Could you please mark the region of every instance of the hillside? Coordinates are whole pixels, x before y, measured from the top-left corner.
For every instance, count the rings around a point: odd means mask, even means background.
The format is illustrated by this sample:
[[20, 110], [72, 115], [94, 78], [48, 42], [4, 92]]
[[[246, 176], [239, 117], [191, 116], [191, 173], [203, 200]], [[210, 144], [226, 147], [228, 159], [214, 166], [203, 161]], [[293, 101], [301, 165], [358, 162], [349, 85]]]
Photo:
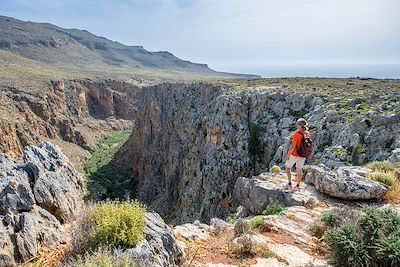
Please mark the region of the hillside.
[[[48, 23], [41, 23], [27, 22], [4, 16], [0, 16], [0, 68], [5, 71], [1, 75], [3, 79], [18, 75], [8, 73], [11, 67], [19, 70], [29, 69], [29, 78], [36, 77], [41, 78], [50, 72], [49, 78], [59, 77], [68, 73], [74, 73], [73, 78], [95, 76], [121, 78], [131, 77], [135, 75], [141, 75], [157, 77], [174, 78], [178, 77], [185, 78], [202, 76], [202, 78], [209, 77], [257, 77], [249, 75], [241, 75], [218, 72], [211, 69], [205, 64], [200, 64], [180, 59], [167, 51], [151, 52], [146, 50], [141, 46], [129, 46], [97, 36], [85, 30], [71, 29], [64, 29]], [[35, 70], [41, 73], [42, 69], [46, 70], [44, 74], [40, 73], [35, 76]]]

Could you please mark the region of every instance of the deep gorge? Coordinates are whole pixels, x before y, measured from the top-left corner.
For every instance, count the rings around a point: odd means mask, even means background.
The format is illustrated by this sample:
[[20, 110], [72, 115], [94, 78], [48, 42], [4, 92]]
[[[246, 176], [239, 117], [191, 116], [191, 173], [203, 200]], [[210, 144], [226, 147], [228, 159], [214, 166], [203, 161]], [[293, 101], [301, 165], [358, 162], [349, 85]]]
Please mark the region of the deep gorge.
[[[281, 165], [297, 118], [304, 117], [309, 120], [314, 137], [315, 154], [311, 162], [333, 168], [342, 165], [358, 165], [374, 160], [394, 159], [399, 156], [399, 114], [383, 113], [376, 109], [393, 102], [396, 96], [390, 93], [378, 99], [373, 94], [360, 97], [332, 97], [322, 92], [311, 91], [302, 93], [286, 88], [266, 88], [259, 90], [237, 90], [229, 86], [206, 83], [166, 83], [150, 86], [140, 87], [126, 82], [110, 81], [75, 80], [71, 81], [53, 81], [48, 90], [32, 92], [9, 88], [4, 91], [5, 99], [11, 111], [18, 113], [19, 119], [14, 121], [2, 120], [1, 151], [18, 157], [25, 145], [38, 142], [43, 138], [58, 138], [78, 145], [89, 150], [93, 149], [100, 138], [111, 132], [132, 129], [132, 134], [113, 159], [120, 166], [130, 171], [133, 178], [132, 183], [138, 184], [137, 197], [163, 216], [168, 221], [178, 223], [199, 220], [206, 221], [215, 216], [223, 217], [234, 211], [238, 205], [232, 197], [233, 187], [238, 177], [254, 175], [267, 170], [274, 164]], [[350, 109], [351, 104], [357, 108]]]

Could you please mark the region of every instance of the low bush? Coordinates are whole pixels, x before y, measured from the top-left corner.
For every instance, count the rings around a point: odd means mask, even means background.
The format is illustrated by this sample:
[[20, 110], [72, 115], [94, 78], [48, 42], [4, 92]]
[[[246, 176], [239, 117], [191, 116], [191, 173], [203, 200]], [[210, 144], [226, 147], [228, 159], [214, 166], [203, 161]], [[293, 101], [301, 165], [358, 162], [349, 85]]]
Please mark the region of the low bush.
[[369, 179], [386, 184], [386, 185], [391, 186], [395, 184], [397, 179], [396, 178], [393, 172], [374, 171], [366, 174], [366, 177]]
[[276, 165], [273, 165], [270, 169], [271, 172], [276, 173], [276, 174], [281, 173], [281, 169], [280, 166]]
[[285, 206], [283, 204], [279, 203], [272, 203], [274, 204], [269, 204], [262, 213], [264, 215], [273, 215], [278, 214], [284, 210], [285, 208]]
[[367, 163], [367, 167], [373, 170], [373, 171], [386, 172], [390, 172], [394, 170], [394, 166], [391, 162], [387, 161], [375, 161], [368, 164]]
[[[357, 217], [357, 213], [353, 213], [352, 219], [346, 218], [346, 214], [335, 213], [342, 217], [335, 219], [335, 223], [330, 219], [325, 221], [329, 223], [325, 225], [328, 229], [325, 233], [325, 238], [327, 242], [333, 250], [333, 259], [338, 266], [400, 266], [400, 214], [396, 211], [392, 209], [382, 209], [371, 207], [365, 207], [360, 210]], [[333, 217], [330, 215], [325, 218]]]
[[368, 253], [368, 250], [365, 248], [363, 240], [356, 231], [353, 226], [349, 225], [344, 225], [337, 229], [328, 231], [326, 234], [326, 238], [327, 242], [334, 250], [333, 258], [336, 263], [340, 266], [352, 266], [356, 267], [359, 266], [361, 267], [368, 266], [371, 258]]
[[254, 229], [259, 227], [263, 222], [266, 217], [267, 216], [261, 215], [257, 215], [250, 219], [247, 223], [249, 227], [249, 228]]
[[71, 262], [63, 266], [78, 267], [133, 267], [137, 267], [141, 266], [136, 259], [131, 258], [130, 256], [116, 251], [112, 251], [101, 249], [84, 255], [84, 257], [74, 262]]
[[310, 171], [311, 167], [310, 165], [304, 165], [302, 168], [302, 170], [305, 176], [309, 171]]
[[91, 243], [92, 247], [107, 247], [111, 248], [116, 247], [122, 247], [127, 248], [134, 247], [142, 239], [144, 230], [146, 226], [145, 215], [146, 209], [139, 203], [135, 201], [119, 202], [114, 201], [110, 202], [103, 202], [89, 214], [90, 221], [93, 223], [94, 227], [93, 233], [91, 239]]
[[265, 258], [269, 258], [273, 257], [273, 255], [269, 250], [265, 250], [262, 254], [263, 257]]
[[249, 224], [245, 221], [246, 220], [240, 219], [239, 220], [238, 219], [234, 225], [234, 228], [235, 236], [241, 236], [239, 235], [250, 233], [251, 230]]
[[325, 211], [322, 215], [321, 220], [326, 226], [331, 227], [332, 227], [337, 223], [339, 216], [337, 213], [332, 210], [327, 210], [329, 211]]
[[260, 248], [255, 242], [252, 238], [251, 235], [246, 234], [238, 238], [237, 243], [232, 243], [227, 245], [226, 250], [227, 254], [234, 257], [239, 258], [245, 258], [252, 257], [258, 253], [260, 249]]

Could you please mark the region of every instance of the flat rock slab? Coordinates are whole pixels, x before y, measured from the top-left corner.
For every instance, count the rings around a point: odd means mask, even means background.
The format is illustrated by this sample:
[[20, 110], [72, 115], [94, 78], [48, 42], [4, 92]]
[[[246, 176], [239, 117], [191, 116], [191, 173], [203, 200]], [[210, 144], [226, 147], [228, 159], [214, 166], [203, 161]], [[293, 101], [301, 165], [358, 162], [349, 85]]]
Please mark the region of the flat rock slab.
[[208, 231], [194, 224], [192, 224], [186, 223], [188, 224], [181, 225], [174, 227], [174, 234], [177, 236], [181, 236], [187, 239], [200, 240], [207, 240], [209, 237]]
[[319, 207], [313, 209], [297, 206], [299, 207], [290, 207], [278, 215], [268, 216], [263, 222], [262, 227], [265, 231], [263, 234], [264, 240], [267, 245], [269, 250], [277, 256], [286, 260], [289, 266], [304, 266], [311, 263], [315, 266], [330, 266], [322, 255], [317, 254], [317, 251], [321, 249], [320, 244], [316, 243], [316, 238], [312, 236], [308, 228], [316, 219], [320, 217], [324, 209]]
[[236, 181], [233, 194], [235, 198], [245, 209], [253, 214], [261, 214], [268, 205], [274, 203], [281, 203], [287, 206], [313, 206], [323, 197], [313, 187], [305, 184], [302, 184], [301, 192], [294, 192], [290, 190], [283, 190], [287, 179], [282, 179], [280, 175], [273, 174], [267, 172], [251, 178], [239, 177]]
[[360, 200], [381, 199], [388, 190], [387, 186], [381, 183], [365, 178], [368, 169], [360, 167], [341, 167], [336, 170], [327, 170], [322, 167], [313, 166], [307, 173], [305, 178], [305, 182], [314, 185], [318, 191], [337, 198], [349, 200]]

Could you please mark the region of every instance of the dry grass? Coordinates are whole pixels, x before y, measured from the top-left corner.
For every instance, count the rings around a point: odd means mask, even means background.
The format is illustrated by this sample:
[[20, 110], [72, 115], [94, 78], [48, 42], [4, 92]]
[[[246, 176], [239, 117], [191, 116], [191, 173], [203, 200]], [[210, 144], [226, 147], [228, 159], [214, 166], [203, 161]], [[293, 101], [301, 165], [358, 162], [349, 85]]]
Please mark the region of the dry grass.
[[22, 267], [50, 267], [61, 266], [61, 263], [65, 256], [69, 253], [71, 249], [69, 245], [66, 245], [61, 247], [52, 249], [46, 249], [42, 247], [39, 247], [37, 256], [22, 264]]
[[388, 192], [384, 195], [383, 199], [389, 202], [397, 204], [400, 204], [400, 183], [397, 183], [393, 185]]

